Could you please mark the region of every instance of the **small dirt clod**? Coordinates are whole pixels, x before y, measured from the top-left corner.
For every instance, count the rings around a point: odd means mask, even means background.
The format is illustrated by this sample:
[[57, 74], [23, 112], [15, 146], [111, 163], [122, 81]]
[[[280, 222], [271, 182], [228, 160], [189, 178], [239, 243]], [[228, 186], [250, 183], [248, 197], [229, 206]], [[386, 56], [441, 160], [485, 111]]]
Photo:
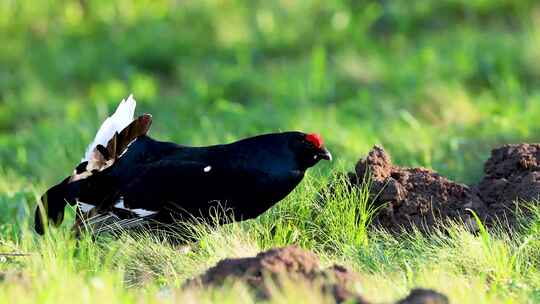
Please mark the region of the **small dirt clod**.
[[396, 304], [448, 304], [450, 303], [447, 297], [440, 293], [433, 290], [425, 289], [413, 289], [407, 297], [397, 302]]

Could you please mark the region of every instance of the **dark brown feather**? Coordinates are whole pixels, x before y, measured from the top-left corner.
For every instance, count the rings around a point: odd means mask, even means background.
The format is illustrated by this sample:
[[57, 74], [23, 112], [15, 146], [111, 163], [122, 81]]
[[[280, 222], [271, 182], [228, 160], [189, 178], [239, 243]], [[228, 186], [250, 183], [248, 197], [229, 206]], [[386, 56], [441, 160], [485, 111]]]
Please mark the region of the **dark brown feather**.
[[149, 114], [143, 114], [137, 118], [119, 133], [115, 134], [112, 139], [108, 142], [107, 149], [111, 158], [117, 158], [126, 150], [130, 143], [138, 137], [142, 136], [147, 134], [152, 122], [152, 116]]

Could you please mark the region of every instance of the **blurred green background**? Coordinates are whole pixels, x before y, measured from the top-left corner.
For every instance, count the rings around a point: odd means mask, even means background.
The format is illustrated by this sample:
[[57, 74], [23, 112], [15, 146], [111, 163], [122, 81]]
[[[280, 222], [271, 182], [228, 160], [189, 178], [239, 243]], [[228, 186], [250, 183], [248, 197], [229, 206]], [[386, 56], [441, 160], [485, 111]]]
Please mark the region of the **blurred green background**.
[[482, 173], [482, 165], [492, 147], [505, 143], [540, 141], [540, 5], [538, 1], [486, 0], [348, 1], [97, 1], [31, 1], [1, 0], [0, 10], [0, 198], [11, 200], [29, 186], [41, 190], [69, 174], [80, 159], [102, 120], [113, 111], [121, 99], [133, 93], [138, 102], [138, 112], [154, 114], [153, 137], [193, 145], [204, 145], [230, 141], [260, 133], [294, 129], [321, 133], [337, 159], [337, 163], [321, 166], [323, 173], [335, 168], [349, 168], [375, 144], [382, 144], [400, 165], [429, 167], [462, 182], [474, 182]]
[[[332, 170], [349, 170], [375, 144], [382, 145], [399, 165], [428, 167], [461, 182], [474, 183], [482, 174], [483, 164], [492, 148], [506, 143], [540, 142], [540, 0], [297, 0], [256, 1], [242, 0], [167, 0], [120, 1], [0, 0], [0, 248], [2, 252], [29, 252], [32, 256], [0, 261], [0, 302], [71, 302], [76, 296], [87, 302], [135, 302], [166, 301], [157, 286], [175, 286], [224, 257], [244, 256], [264, 248], [297, 243], [340, 263], [362, 271], [362, 291], [368, 299], [384, 303], [402, 296], [412, 287], [437, 287], [458, 303], [488, 303], [537, 302], [540, 297], [539, 212], [523, 234], [473, 236], [464, 230], [424, 238], [418, 233], [399, 240], [380, 234], [367, 234], [361, 202], [369, 202], [366, 195], [338, 197], [319, 207], [311, 200]], [[76, 242], [51, 233], [52, 238], [36, 238], [31, 232], [32, 209], [42, 192], [72, 172], [102, 122], [130, 92], [138, 100], [138, 114], [152, 113], [154, 120], [150, 136], [193, 146], [227, 142], [261, 133], [298, 129], [322, 134], [336, 161], [315, 166], [296, 192], [258, 220], [241, 227], [228, 225], [214, 233], [205, 233], [191, 254], [179, 254], [179, 250], [143, 239], [102, 243]], [[130, 288], [130, 272], [141, 276], [145, 286]], [[15, 281], [6, 274], [14, 270], [23, 272]], [[67, 221], [73, 219], [74, 210], [67, 207]], [[232, 302], [241, 299], [232, 292]]]

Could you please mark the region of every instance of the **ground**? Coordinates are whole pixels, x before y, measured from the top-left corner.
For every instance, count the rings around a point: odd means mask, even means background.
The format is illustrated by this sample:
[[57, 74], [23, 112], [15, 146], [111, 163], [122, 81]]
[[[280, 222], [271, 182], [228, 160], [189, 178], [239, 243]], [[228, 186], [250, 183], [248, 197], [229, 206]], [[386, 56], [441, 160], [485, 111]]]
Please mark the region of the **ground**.
[[[253, 302], [256, 296], [242, 285], [228, 285], [207, 290], [185, 290], [184, 283], [225, 258], [254, 256], [262, 250], [294, 244], [318, 254], [324, 267], [338, 263], [358, 273], [360, 281], [356, 289], [367, 301], [386, 303], [405, 297], [414, 287], [432, 288], [446, 294], [453, 303], [534, 303], [540, 301], [540, 217], [535, 211], [511, 233], [493, 226], [474, 234], [456, 224], [426, 235], [414, 232], [398, 235], [370, 228], [369, 197], [363, 187], [350, 194], [343, 185], [323, 205], [317, 197], [338, 172], [352, 171], [359, 158], [366, 156], [374, 144], [383, 146], [397, 165], [429, 168], [459, 183], [471, 184], [480, 180], [491, 149], [503, 144], [540, 141], [540, 7], [536, 1], [486, 0], [348, 1], [135, 1], [52, 1], [40, 3], [32, 1], [0, 1], [0, 214], [1, 252], [28, 253], [24, 256], [1, 258], [0, 303], [64, 303], [79, 299], [84, 303]], [[153, 113], [152, 137], [195, 146], [227, 142], [259, 133], [294, 129], [321, 133], [336, 161], [316, 167], [292, 194], [258, 219], [214, 229], [196, 227], [199, 241], [188, 250], [145, 236], [123, 236], [119, 239], [84, 239], [77, 244], [69, 235], [69, 223], [41, 239], [31, 231], [31, 211], [42, 192], [71, 172], [83, 155], [100, 122], [131, 92], [137, 97], [139, 113]], [[306, 298], [315, 303], [327, 299], [305, 288], [286, 288], [269, 301], [295, 303]]]

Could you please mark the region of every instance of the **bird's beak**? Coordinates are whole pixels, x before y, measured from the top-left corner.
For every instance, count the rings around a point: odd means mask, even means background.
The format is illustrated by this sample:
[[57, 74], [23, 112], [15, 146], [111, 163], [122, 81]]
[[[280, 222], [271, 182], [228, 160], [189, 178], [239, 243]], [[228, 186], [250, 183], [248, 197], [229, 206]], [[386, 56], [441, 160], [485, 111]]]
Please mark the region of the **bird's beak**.
[[329, 150], [324, 147], [323, 146], [319, 154], [317, 155], [322, 159], [323, 159], [327, 160], [332, 161], [332, 156]]

